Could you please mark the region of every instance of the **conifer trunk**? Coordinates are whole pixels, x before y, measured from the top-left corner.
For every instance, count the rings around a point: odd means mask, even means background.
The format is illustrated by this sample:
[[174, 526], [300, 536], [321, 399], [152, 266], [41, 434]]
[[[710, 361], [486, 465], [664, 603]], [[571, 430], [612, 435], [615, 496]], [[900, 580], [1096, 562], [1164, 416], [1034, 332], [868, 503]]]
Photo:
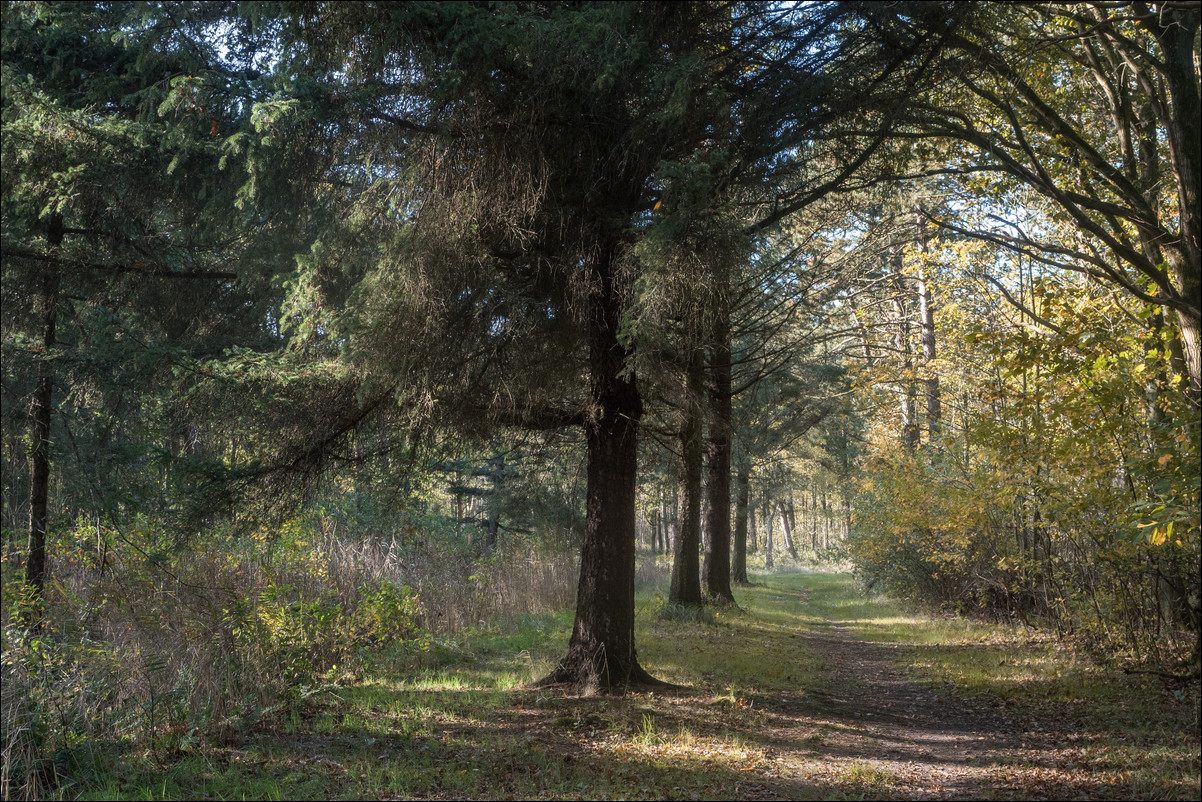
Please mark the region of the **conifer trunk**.
[[747, 508], [748, 522], [748, 535], [747, 552], [753, 554], [757, 552], [757, 531], [756, 506], [750, 503]]
[[617, 283], [616, 246], [604, 249], [595, 268], [596, 283], [589, 297], [588, 329], [591, 402], [585, 422], [587, 455], [586, 526], [578, 587], [575, 622], [566, 653], [554, 670], [536, 685], [567, 683], [587, 692], [620, 688], [632, 684], [663, 685], [641, 668], [636, 657], [634, 634], [635, 526], [638, 427], [643, 405], [634, 377], [625, 371], [630, 354], [618, 339], [622, 308], [621, 290]]
[[[59, 282], [59, 272], [56, 262], [48, 261], [43, 269], [42, 283], [37, 301], [38, 305], [41, 348], [32, 412], [32, 442], [30, 452], [31, 479], [27, 558], [25, 568], [25, 583], [37, 602], [23, 612], [28, 626], [40, 624], [41, 600], [46, 578], [46, 536], [48, 521], [48, 499], [50, 472], [50, 434], [53, 406], [53, 371], [51, 365], [51, 353], [55, 345]], [[64, 238], [62, 215], [55, 214], [50, 221], [46, 239], [52, 255], [56, 256]]]
[[681, 463], [678, 494], [680, 515], [669, 594], [669, 603], [688, 606], [701, 606], [704, 601], [701, 593], [699, 548], [700, 544], [702, 459], [703, 453], [701, 412], [700, 408], [704, 379], [703, 351], [694, 347], [689, 357], [686, 372], [686, 390], [685, 405], [679, 437], [681, 449]]
[[773, 525], [774, 517], [772, 514], [772, 501], [765, 495], [765, 511], [764, 516], [766, 524], [765, 545], [765, 569], [771, 571], [774, 567], [774, 548]]
[[499, 531], [500, 497], [503, 482], [505, 461], [504, 454], [498, 454], [492, 461], [491, 470], [489, 476], [491, 487], [488, 506], [488, 524], [486, 542], [486, 548], [491, 550], [496, 547]]
[[708, 511], [707, 529], [708, 533], [705, 570], [707, 595], [713, 600], [725, 603], [734, 603], [730, 572], [731, 527], [730, 480], [732, 401], [731, 350], [729, 317], [722, 308], [717, 317], [714, 343], [711, 349], [711, 372], [710, 403], [712, 415], [708, 444], [709, 462], [707, 479]]
[[734, 545], [732, 564], [732, 581], [737, 584], [750, 584], [747, 572], [746, 558], [747, 553], [750, 482], [750, 463], [744, 458], [739, 460], [739, 466], [736, 478], [736, 499]]

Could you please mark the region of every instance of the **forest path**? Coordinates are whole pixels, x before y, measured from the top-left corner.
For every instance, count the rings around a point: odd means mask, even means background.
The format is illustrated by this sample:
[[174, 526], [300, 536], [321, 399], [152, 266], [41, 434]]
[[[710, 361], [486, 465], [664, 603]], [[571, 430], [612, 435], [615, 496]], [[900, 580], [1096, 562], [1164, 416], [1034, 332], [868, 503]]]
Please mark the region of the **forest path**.
[[960, 697], [951, 688], [926, 685], [894, 667], [898, 646], [861, 641], [844, 622], [828, 621], [809, 632], [806, 646], [821, 653], [831, 674], [838, 677], [837, 690], [802, 693], [799, 725], [778, 727], [772, 734], [782, 748], [777, 758], [785, 785], [797, 784], [795, 796], [808, 796], [807, 787], [839, 788], [857, 796], [866, 792], [888, 798], [947, 799], [981, 799], [993, 796], [996, 766], [990, 766], [1021, 745], [1021, 726], [997, 714], [986, 703]]
[[[1030, 652], [992, 649], [970, 641], [937, 636], [925, 643], [900, 634], [889, 614], [872, 602], [850, 603], [820, 577], [770, 581], [757, 589], [771, 606], [784, 606], [792, 616], [792, 637], [774, 640], [773, 663], [802, 667], [798, 689], [761, 694], [754, 700], [759, 716], [756, 741], [771, 755], [771, 768], [761, 775], [762, 786], [746, 798], [801, 799], [1140, 799], [1141, 785], [1132, 785], [1131, 765], [1096, 747], [1110, 738], [1096, 726], [1084, 729], [1068, 704], [1013, 704], [992, 691], [975, 696], [960, 694], [945, 675], [938, 680], [919, 666], [959, 653], [961, 670], [992, 677], [1030, 659]], [[1024, 697], [1048, 691], [1032, 674], [1014, 689]], [[988, 686], [1001, 691], [1003, 683]]]

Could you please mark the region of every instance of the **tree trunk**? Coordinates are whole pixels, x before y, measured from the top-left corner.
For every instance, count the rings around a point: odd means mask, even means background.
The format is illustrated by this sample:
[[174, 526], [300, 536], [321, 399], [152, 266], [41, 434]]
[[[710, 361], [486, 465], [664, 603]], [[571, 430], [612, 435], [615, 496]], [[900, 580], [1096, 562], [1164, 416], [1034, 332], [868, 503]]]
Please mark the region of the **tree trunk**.
[[747, 510], [748, 520], [748, 533], [747, 552], [753, 554], [757, 552], [757, 536], [756, 507], [752, 504], [748, 504]]
[[617, 284], [616, 247], [605, 248], [594, 270], [595, 282], [588, 300], [588, 329], [591, 400], [585, 423], [587, 454], [586, 524], [578, 588], [575, 621], [565, 656], [550, 674], [536, 684], [567, 683], [586, 692], [619, 688], [632, 684], [663, 685], [639, 666], [635, 649], [634, 626], [635, 526], [638, 427], [643, 405], [634, 377], [626, 372], [629, 354], [618, 338], [623, 306], [621, 289]]
[[[43, 269], [42, 284], [38, 299], [41, 348], [32, 412], [32, 425], [30, 503], [27, 558], [25, 568], [25, 583], [34, 598], [33, 604], [23, 611], [26, 625], [40, 626], [43, 593], [47, 572], [46, 549], [46, 534], [48, 526], [48, 497], [50, 473], [50, 435], [53, 406], [53, 371], [51, 359], [56, 340], [56, 330], [59, 272], [55, 262], [48, 262]], [[56, 255], [64, 237], [62, 215], [54, 214], [49, 222], [47, 241], [52, 255]]]
[[695, 347], [688, 358], [683, 416], [680, 432], [681, 460], [678, 498], [680, 515], [668, 603], [689, 606], [701, 606], [704, 602], [701, 592], [700, 571], [701, 480], [703, 451], [701, 410], [704, 378], [703, 351]]
[[[925, 264], [921, 264], [917, 273], [917, 289], [923, 357], [927, 376], [925, 380], [928, 433], [929, 438], [934, 441], [941, 424], [941, 402], [938, 376], [934, 364], [936, 357], [936, 335], [933, 317], [934, 307], [925, 274]], [[915, 206], [917, 234], [916, 240], [920, 254], [925, 259], [928, 251], [925, 224], [925, 217], [922, 206]]]
[[766, 511], [764, 517], [766, 521], [765, 552], [765, 569], [771, 571], [774, 566], [774, 552], [773, 523], [774, 517], [771, 512], [772, 502], [766, 495], [765, 500]]
[[502, 487], [505, 462], [504, 454], [497, 454], [494, 459], [491, 472], [489, 476], [492, 487], [488, 502], [488, 527], [486, 541], [486, 548], [492, 550], [496, 545], [498, 537], [499, 525], [500, 494]]
[[1149, 27], [1160, 43], [1164, 56], [1164, 72], [1170, 95], [1172, 124], [1166, 126], [1170, 140], [1170, 151], [1174, 174], [1177, 181], [1180, 237], [1166, 249], [1169, 263], [1182, 299], [1188, 308], [1176, 310], [1190, 381], [1187, 395], [1196, 406], [1202, 401], [1202, 344], [1199, 331], [1202, 321], [1202, 207], [1202, 99], [1196, 73], [1197, 54], [1195, 43], [1199, 27], [1199, 17], [1196, 7], [1178, 9], [1163, 9], [1149, 17]]
[[660, 520], [661, 522], [661, 542], [664, 554], [673, 553], [675, 541], [674, 533], [672, 528], [674, 519], [673, 515], [673, 511], [669, 508], [668, 501], [664, 496], [661, 488]]
[[[1189, 387], [1186, 394], [1195, 407], [1202, 405], [1202, 342], [1200, 332], [1202, 321], [1197, 314], [1178, 309], [1177, 318], [1182, 337], [1184, 360], [1189, 373]], [[1197, 303], [1200, 295], [1199, 289], [1202, 285], [1196, 276], [1191, 277], [1182, 271], [1177, 277], [1188, 300]]]
[[656, 502], [651, 510], [650, 526], [651, 550], [653, 555], [658, 555], [660, 552], [661, 528], [662, 492], [662, 486], [657, 486], [656, 493], [657, 495]]
[[715, 328], [715, 341], [711, 348], [711, 366], [710, 405], [712, 416], [708, 442], [709, 468], [707, 477], [708, 513], [707, 527], [708, 533], [705, 570], [706, 590], [710, 599], [724, 603], [735, 603], [730, 581], [731, 513], [730, 505], [732, 394], [730, 329], [728, 315], [721, 309]]
[[750, 482], [750, 461], [744, 458], [739, 461], [739, 466], [736, 481], [736, 502], [734, 544], [732, 567], [732, 582], [744, 585], [750, 584], [747, 572], [746, 559], [747, 552]]
[[831, 519], [831, 514], [826, 491], [824, 490], [821, 495], [821, 505], [822, 513], [821, 517], [822, 527], [822, 548], [825, 549], [829, 544], [829, 535]]
[[901, 418], [902, 438], [903, 444], [909, 449], [917, 448], [919, 437], [919, 429], [915, 414], [916, 402], [916, 394], [913, 379], [913, 365], [912, 348], [910, 340], [910, 322], [905, 300], [906, 292], [901, 271], [901, 254], [894, 248], [890, 248], [893, 272], [894, 290], [893, 303], [895, 318], [894, 348], [902, 360], [902, 370], [897, 391]]
[[674, 554], [677, 543], [679, 539], [679, 500], [674, 493], [667, 497], [665, 516], [665, 534], [667, 547], [670, 552]]
[[842, 536], [844, 540], [850, 537], [852, 522], [852, 508], [850, 499], [847, 497], [845, 489], [843, 497], [843, 531]]
[[[794, 560], [800, 562], [800, 558], [792, 537], [794, 522], [789, 515], [784, 504], [778, 501], [777, 505], [782, 526], [782, 531], [787, 549]], [[790, 500], [790, 508], [793, 504]]]
[[819, 520], [817, 514], [817, 504], [816, 495], [817, 491], [811, 488], [809, 492], [810, 502], [808, 506], [809, 510], [809, 514], [807, 516], [807, 497], [805, 493], [802, 494], [801, 500], [803, 519], [803, 525], [808, 519], [810, 534], [811, 549], [816, 552], [818, 548], [818, 538]]

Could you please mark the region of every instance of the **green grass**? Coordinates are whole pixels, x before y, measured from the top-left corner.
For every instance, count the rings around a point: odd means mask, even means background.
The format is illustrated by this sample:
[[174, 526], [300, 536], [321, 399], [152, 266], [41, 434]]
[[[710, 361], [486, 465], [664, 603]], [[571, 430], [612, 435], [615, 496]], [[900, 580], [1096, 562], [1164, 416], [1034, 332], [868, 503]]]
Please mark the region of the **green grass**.
[[[571, 611], [523, 618], [419, 649], [399, 645], [378, 655], [370, 670], [239, 733], [234, 743], [213, 743], [167, 757], [126, 753], [88, 787], [63, 788], [63, 795], [86, 799], [295, 799], [399, 797], [572, 798], [582, 799], [754, 797], [766, 788], [782, 796], [823, 799], [887, 796], [896, 790], [891, 772], [863, 761], [844, 766], [829, 788], [787, 782], [764, 732], [787, 713], [793, 716], [796, 752], [819, 762], [844, 724], [824, 718], [813, 698], [857, 684], [855, 676], [835, 676], [812, 636], [827, 633], [836, 620], [859, 637], [890, 647], [898, 666], [924, 683], [953, 684], [964, 694], [986, 698], [1027, 727], [1047, 727], [1046, 746], [1087, 761], [1125, 795], [1190, 799], [1198, 784], [1197, 687], [1188, 688], [1179, 700], [1157, 682], [1101, 669], [1065, 645], [1024, 631], [909, 614], [887, 599], [862, 597], [850, 577], [827, 574], [791, 574], [756, 578], [757, 585], [735, 591], [740, 608], [714, 609], [709, 616], [660, 616], [654, 596], [639, 596], [636, 634], [641, 662], [654, 674], [688, 690], [581, 698], [522, 686], [549, 671], [569, 638]], [[1019, 761], [1005, 769], [1015, 776], [1014, 789], [997, 788], [999, 798], [1022, 798], [1029, 790], [1019, 784], [1027, 767]]]

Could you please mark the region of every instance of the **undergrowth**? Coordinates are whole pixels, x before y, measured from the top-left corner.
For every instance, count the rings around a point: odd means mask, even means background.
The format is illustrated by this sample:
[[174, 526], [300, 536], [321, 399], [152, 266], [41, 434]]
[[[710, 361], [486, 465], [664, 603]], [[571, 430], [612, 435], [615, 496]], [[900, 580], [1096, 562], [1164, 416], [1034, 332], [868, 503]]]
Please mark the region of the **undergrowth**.
[[[680, 613], [662, 604], [668, 562], [640, 554], [636, 630], [640, 661], [653, 675], [683, 687], [663, 692], [579, 698], [528, 686], [558, 660], [572, 628], [571, 585], [548, 577], [575, 575], [567, 561], [537, 566], [527, 550], [468, 558], [442, 552], [453, 533], [415, 528], [390, 540], [355, 541], [314, 520], [252, 539], [216, 538], [173, 552], [154, 568], [151, 533], [125, 533], [147, 556], [123, 542], [110, 543], [103, 573], [89, 555], [69, 557], [66, 536], [55, 542], [61, 584], [48, 590], [42, 631], [20, 629], [17, 572], [5, 573], [4, 698], [5, 797], [103, 799], [408, 797], [537, 798], [857, 798], [908, 793], [905, 776], [860, 755], [850, 761], [838, 749], [856, 723], [823, 700], [871, 690], [832, 662], [821, 644], [835, 621], [866, 641], [885, 644], [911, 678], [987, 700], [1029, 731], [1010, 746], [1038, 747], [1029, 764], [1021, 752], [1010, 751], [988, 770], [998, 799], [1027, 799], [1049, 755], [1074, 761], [1085, 782], [1095, 777], [1136, 798], [1192, 798], [1197, 782], [1197, 687], [1167, 687], [1153, 677], [1128, 677], [1027, 628], [918, 615], [882, 597], [864, 597], [851, 576], [799, 572], [756, 576], [752, 585], [735, 590], [738, 606]], [[832, 766], [829, 785], [794, 782], [799, 760]]]
[[[570, 601], [574, 569], [569, 556], [466, 549], [454, 526], [434, 518], [401, 520], [394, 531], [354, 537], [333, 518], [316, 512], [246, 535], [222, 527], [184, 543], [174, 541], [152, 520], [142, 516], [120, 530], [85, 522], [50, 537], [54, 579], [40, 599], [27, 598], [7, 532], [3, 557], [2, 759], [0, 781], [6, 799], [68, 798], [102, 781], [116, 754], [141, 753], [161, 767], [206, 746], [232, 743], [261, 722], [284, 719], [311, 701], [358, 681], [365, 663], [382, 649], [397, 647], [418, 654], [429, 652], [436, 641], [506, 617], [562, 607]], [[23, 611], [40, 610], [40, 625], [28, 626]]]

